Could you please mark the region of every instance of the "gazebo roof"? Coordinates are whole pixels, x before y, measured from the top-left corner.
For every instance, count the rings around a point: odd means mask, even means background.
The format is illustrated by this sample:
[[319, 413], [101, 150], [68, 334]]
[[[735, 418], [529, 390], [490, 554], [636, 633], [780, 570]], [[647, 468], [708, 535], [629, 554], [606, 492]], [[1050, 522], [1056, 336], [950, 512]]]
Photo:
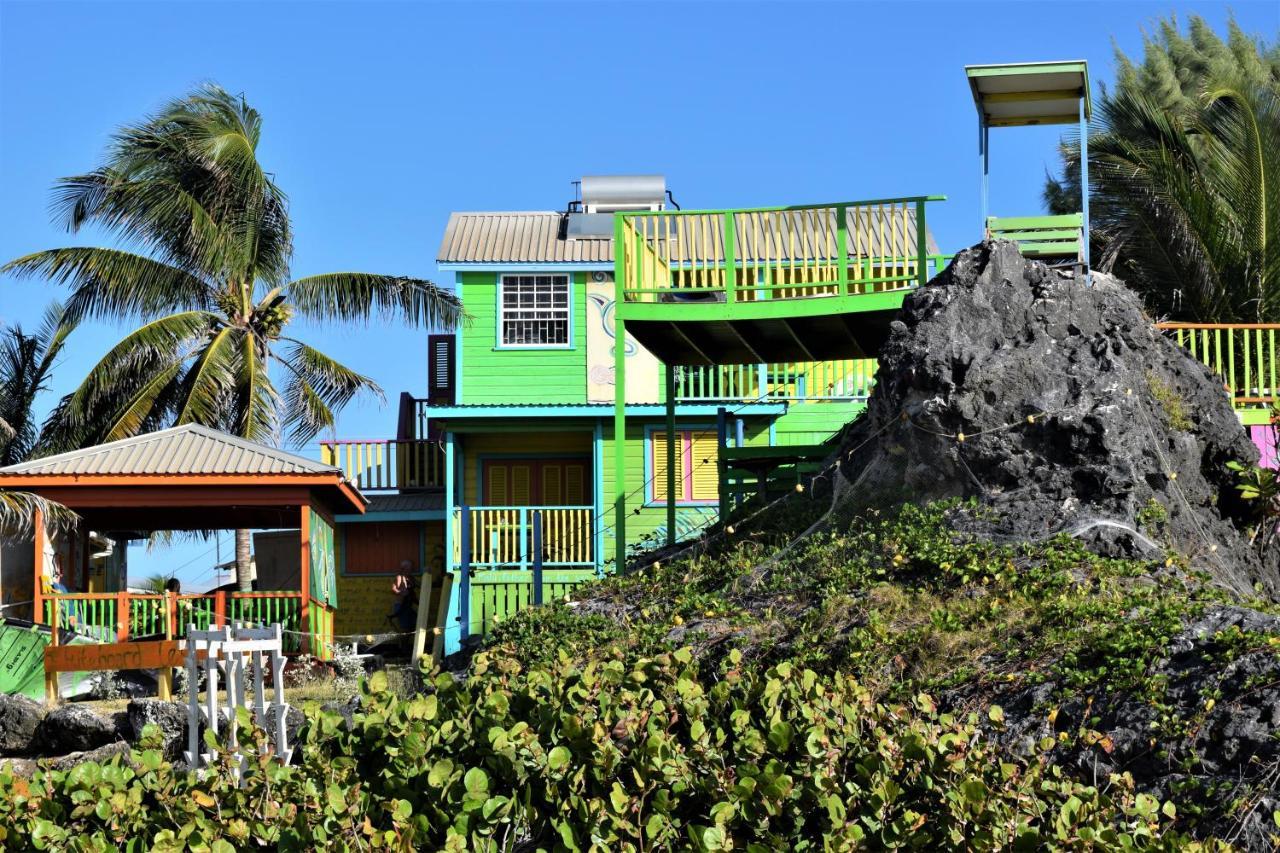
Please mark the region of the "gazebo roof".
[[94, 530], [266, 528], [296, 525], [298, 508], [313, 505], [335, 514], [364, 513], [369, 502], [338, 468], [201, 426], [189, 424], [0, 468], [0, 488], [28, 490], [63, 504], [81, 514]]
[[195, 476], [202, 475], [225, 476], [297, 474], [342, 474], [339, 469], [295, 454], [253, 442], [195, 424], [188, 424], [0, 468], [0, 478], [12, 475], [92, 475]]

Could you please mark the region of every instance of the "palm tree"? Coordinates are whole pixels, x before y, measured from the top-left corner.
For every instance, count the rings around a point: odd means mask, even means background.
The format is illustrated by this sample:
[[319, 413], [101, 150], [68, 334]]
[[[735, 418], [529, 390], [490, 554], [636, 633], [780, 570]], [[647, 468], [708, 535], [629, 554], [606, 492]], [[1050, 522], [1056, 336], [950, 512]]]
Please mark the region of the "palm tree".
[[17, 323], [0, 332], [0, 467], [11, 465], [25, 460], [36, 450], [39, 434], [34, 406], [37, 396], [46, 389], [53, 367], [76, 323], [66, 313], [61, 303], [55, 301], [46, 310], [41, 326], [34, 334], [27, 334]]
[[[1161, 22], [1157, 36], [1145, 39], [1145, 60], [1137, 65], [1117, 50], [1118, 74], [1114, 92], [1103, 91], [1089, 139], [1092, 247], [1099, 269], [1116, 272], [1144, 296], [1152, 311], [1160, 316], [1203, 322], [1255, 322], [1280, 320], [1280, 217], [1280, 111], [1280, 46], [1255, 42], [1232, 21], [1224, 43], [1201, 18], [1192, 17], [1187, 37], [1181, 35], [1176, 20]], [[1080, 211], [1080, 161], [1078, 140], [1062, 145], [1063, 177], [1047, 179], [1043, 199], [1052, 214]]]
[[1280, 92], [1239, 80], [1223, 80], [1209, 86], [1195, 110], [1169, 110], [1142, 92], [1124, 92], [1103, 102], [1090, 141], [1092, 228], [1101, 250], [1098, 268], [1115, 271], [1144, 296], [1155, 314], [1202, 322], [1273, 322], [1280, 318]]
[[[0, 331], [0, 468], [23, 461], [36, 449], [39, 434], [34, 407], [37, 396], [46, 389], [53, 366], [75, 324], [67, 318], [61, 304], [54, 301], [46, 310], [41, 326], [35, 334], [27, 334], [17, 323]], [[57, 527], [66, 526], [74, 516], [65, 508], [28, 493], [0, 489], [0, 536], [15, 537], [29, 534], [37, 508]]]
[[[286, 197], [256, 158], [262, 117], [243, 100], [211, 84], [165, 106], [155, 117], [117, 131], [104, 163], [92, 172], [59, 180], [53, 207], [71, 233], [90, 223], [103, 227], [129, 245], [121, 248], [77, 247], [41, 251], [9, 262], [0, 271], [45, 278], [71, 287], [66, 316], [140, 323], [94, 366], [79, 387], [60, 402], [45, 433], [51, 451], [117, 439], [171, 424], [198, 423], [263, 442], [304, 442], [334, 425], [334, 413], [361, 392], [382, 395], [376, 383], [285, 332], [296, 316], [324, 323], [389, 320], [451, 328], [463, 317], [457, 297], [424, 279], [342, 271], [293, 279], [290, 275], [292, 240]], [[249, 589], [249, 532], [237, 530], [237, 577], [240, 589]]]

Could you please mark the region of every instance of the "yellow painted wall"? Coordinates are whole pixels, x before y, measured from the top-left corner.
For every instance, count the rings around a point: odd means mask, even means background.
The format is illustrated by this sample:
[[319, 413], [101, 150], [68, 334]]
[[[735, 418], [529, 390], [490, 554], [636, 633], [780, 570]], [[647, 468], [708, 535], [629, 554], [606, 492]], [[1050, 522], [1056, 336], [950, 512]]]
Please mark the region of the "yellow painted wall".
[[[340, 570], [337, 575], [337, 607], [334, 630], [335, 635], [383, 634], [397, 630], [388, 618], [392, 610], [394, 597], [392, 590], [395, 574], [347, 574]], [[425, 529], [425, 553], [424, 565], [434, 578], [442, 575], [444, 551], [442, 521], [421, 522]], [[336, 536], [336, 545], [340, 567], [344, 564], [343, 557], [344, 537]], [[419, 578], [419, 584], [427, 583], [426, 578]]]

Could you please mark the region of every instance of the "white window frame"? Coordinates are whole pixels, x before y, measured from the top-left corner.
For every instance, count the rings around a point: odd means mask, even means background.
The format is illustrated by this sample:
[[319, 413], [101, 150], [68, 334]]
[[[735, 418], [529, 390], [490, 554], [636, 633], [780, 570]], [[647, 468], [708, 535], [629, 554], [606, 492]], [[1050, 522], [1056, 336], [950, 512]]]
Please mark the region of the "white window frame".
[[[573, 329], [573, 302], [574, 296], [573, 277], [571, 273], [531, 272], [499, 273], [498, 280], [496, 306], [496, 349], [538, 350], [570, 350], [574, 348]], [[514, 343], [505, 341], [505, 325], [508, 320], [508, 310], [505, 304], [505, 296], [508, 279], [532, 278], [545, 277], [552, 279], [552, 286], [563, 283], [565, 288], [565, 307], [562, 309], [566, 332], [566, 340], [562, 343]], [[562, 310], [553, 307], [545, 309], [510, 309], [514, 311], [523, 310], [557, 312]], [[556, 323], [560, 318], [554, 317], [549, 320]]]

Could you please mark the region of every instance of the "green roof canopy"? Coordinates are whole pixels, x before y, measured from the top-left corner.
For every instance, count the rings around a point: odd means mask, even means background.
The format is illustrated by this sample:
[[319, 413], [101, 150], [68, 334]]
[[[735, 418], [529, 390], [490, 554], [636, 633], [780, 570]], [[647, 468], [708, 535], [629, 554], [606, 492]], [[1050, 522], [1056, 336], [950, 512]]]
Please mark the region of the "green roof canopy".
[[1046, 62], [966, 66], [966, 72], [978, 111], [988, 127], [1003, 127], [1078, 123], [1081, 98], [1086, 122], [1091, 116], [1091, 98], [1086, 61], [1079, 61]]

